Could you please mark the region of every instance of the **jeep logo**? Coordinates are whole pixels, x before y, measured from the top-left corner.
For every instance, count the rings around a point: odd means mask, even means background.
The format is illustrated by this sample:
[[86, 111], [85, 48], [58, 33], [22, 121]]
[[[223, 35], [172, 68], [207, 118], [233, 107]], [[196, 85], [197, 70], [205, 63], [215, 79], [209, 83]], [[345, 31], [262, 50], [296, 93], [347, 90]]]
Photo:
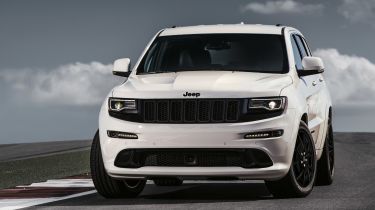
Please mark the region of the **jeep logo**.
[[191, 93], [187, 92], [182, 95], [185, 97], [199, 97], [200, 95], [200, 93]]

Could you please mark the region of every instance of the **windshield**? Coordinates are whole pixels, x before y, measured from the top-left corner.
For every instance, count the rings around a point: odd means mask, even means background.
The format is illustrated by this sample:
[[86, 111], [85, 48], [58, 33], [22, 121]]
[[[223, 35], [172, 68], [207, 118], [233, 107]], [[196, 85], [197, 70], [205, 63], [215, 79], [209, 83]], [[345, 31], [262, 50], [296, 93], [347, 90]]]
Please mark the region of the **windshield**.
[[159, 73], [183, 71], [197, 71], [201, 70], [224, 71], [242, 71], [272, 73], [284, 73], [288, 71], [286, 55], [285, 44], [281, 35], [261, 34], [198, 34], [196, 35], [186, 35], [164, 36], [158, 37], [153, 43], [143, 58], [137, 70], [137, 74]]

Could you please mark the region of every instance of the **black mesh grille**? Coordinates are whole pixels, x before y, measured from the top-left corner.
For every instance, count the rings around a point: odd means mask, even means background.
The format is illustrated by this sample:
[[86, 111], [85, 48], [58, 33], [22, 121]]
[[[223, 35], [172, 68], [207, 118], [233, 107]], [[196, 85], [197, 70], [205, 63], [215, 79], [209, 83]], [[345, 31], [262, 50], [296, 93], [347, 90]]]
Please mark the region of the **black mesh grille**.
[[143, 121], [146, 122], [177, 123], [201, 123], [216, 122], [214, 123], [223, 122], [234, 122], [239, 119], [240, 109], [240, 100], [236, 99], [219, 100], [211, 99], [177, 100], [161, 99], [163, 100], [141, 100], [141, 105], [142, 107], [141, 112], [143, 112]]
[[158, 101], [157, 104], [157, 121], [162, 122], [168, 122], [169, 120], [169, 105], [168, 101]]
[[226, 114], [228, 115], [226, 117], [228, 121], [236, 121], [238, 120], [239, 112], [239, 101], [235, 101], [231, 100], [233, 101], [228, 101], [227, 110], [228, 110]]
[[171, 105], [171, 109], [170, 116], [171, 114], [170, 120], [173, 122], [181, 122], [182, 120], [182, 115], [183, 111], [182, 107], [183, 109], [182, 103], [183, 105], [182, 101], [173, 101], [173, 99], [170, 103]]
[[196, 101], [192, 100], [186, 100], [184, 103], [184, 121], [187, 122], [195, 122], [196, 118]]
[[176, 167], [185, 167], [189, 166], [202, 167], [229, 167], [234, 166], [246, 168], [259, 168], [272, 166], [273, 163], [267, 154], [260, 150], [252, 149], [128, 149], [120, 152], [116, 159], [115, 164], [117, 167], [132, 168], [137, 168], [147, 166]]
[[144, 121], [146, 122], [150, 122], [154, 121], [155, 117], [155, 103], [151, 101], [145, 101], [144, 104]]
[[212, 116], [212, 120], [215, 122], [219, 122], [224, 120], [224, 113], [225, 115], [224, 110], [224, 101], [213, 101]]
[[198, 120], [201, 122], [209, 122], [210, 120], [210, 101], [198, 101], [198, 108], [199, 106], [198, 113]]

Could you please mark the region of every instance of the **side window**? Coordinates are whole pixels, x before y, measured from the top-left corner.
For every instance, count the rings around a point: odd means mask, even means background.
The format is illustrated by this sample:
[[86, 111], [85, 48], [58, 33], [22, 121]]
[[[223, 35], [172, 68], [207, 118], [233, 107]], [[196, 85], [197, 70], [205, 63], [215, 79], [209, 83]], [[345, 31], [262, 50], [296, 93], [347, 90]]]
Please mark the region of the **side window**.
[[154, 70], [155, 68], [156, 62], [155, 58], [157, 54], [157, 52], [159, 48], [159, 44], [158, 43], [154, 45], [153, 45], [147, 54], [146, 57], [145, 61], [143, 66], [144, 72], [150, 72]]
[[302, 64], [302, 60], [297, 43], [294, 37], [294, 35], [292, 35], [291, 38], [291, 42], [293, 50], [294, 57], [295, 63], [297, 70], [303, 69]]
[[308, 52], [308, 55], [311, 56], [312, 56], [312, 54], [309, 46], [306, 41], [306, 39], [302, 37], [302, 40]]
[[308, 56], [308, 50], [306, 48], [304, 43], [302, 39], [299, 35], [293, 35], [297, 43], [298, 47], [300, 50], [300, 51], [302, 58]]

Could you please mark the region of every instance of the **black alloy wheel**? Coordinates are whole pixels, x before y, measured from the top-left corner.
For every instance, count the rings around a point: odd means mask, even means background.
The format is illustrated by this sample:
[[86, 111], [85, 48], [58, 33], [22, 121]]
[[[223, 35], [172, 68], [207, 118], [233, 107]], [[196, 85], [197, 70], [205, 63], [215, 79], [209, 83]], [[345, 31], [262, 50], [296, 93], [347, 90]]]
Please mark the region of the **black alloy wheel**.
[[314, 146], [309, 139], [308, 134], [305, 132], [300, 130], [298, 134], [295, 151], [294, 150], [293, 161], [293, 169], [294, 175], [298, 183], [301, 187], [306, 187], [310, 184], [314, 177], [315, 163], [315, 151]]
[[305, 122], [301, 121], [300, 124], [296, 140], [296, 142], [290, 167], [288, 173], [282, 178], [278, 180], [266, 180], [265, 183], [268, 189], [273, 195], [275, 197], [289, 198], [290, 197], [305, 197], [312, 191], [316, 177], [317, 165], [315, 150], [315, 144], [309, 129]]
[[332, 184], [333, 180], [335, 164], [335, 155], [334, 142], [332, 120], [332, 112], [330, 111], [328, 119], [327, 132], [323, 148], [322, 149], [322, 153], [321, 157], [318, 162], [316, 183], [315, 184], [319, 186], [328, 185]]

